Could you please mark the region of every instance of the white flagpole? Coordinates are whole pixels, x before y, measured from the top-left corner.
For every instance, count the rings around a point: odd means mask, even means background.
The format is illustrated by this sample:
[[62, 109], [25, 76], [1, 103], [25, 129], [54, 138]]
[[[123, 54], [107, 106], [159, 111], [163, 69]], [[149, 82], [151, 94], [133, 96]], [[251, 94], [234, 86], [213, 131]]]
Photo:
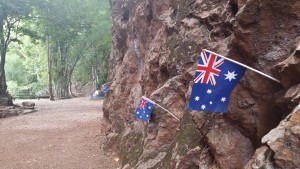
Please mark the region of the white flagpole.
[[246, 65], [231, 59], [221, 55], [213, 52], [206, 49], [202, 49], [213, 54], [221, 57], [222, 58], [234, 63], [244, 67], [253, 71], [270, 79], [278, 83], [280, 83], [280, 81], [264, 73], [257, 70]]
[[172, 113], [166, 109], [155, 102], [144, 96], [142, 96], [142, 98], [156, 105], [161, 108], [167, 112], [179, 121], [181, 120]]
[[106, 85], [114, 82], [115, 81], [110, 81], [112, 82], [105, 83]]

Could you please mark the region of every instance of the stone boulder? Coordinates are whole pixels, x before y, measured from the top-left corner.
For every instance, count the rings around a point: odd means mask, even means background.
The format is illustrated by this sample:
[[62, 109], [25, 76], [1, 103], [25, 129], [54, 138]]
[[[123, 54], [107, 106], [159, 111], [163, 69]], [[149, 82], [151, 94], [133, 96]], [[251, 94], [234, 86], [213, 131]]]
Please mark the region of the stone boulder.
[[273, 71], [277, 77], [278, 77], [281, 82], [281, 83], [285, 88], [289, 88], [296, 84], [300, 82], [299, 80], [300, 78], [300, 41], [299, 41], [295, 50], [293, 50], [293, 51], [289, 57], [283, 61], [277, 64], [273, 69]]
[[268, 146], [264, 146], [259, 148], [258, 148], [255, 153], [251, 160], [249, 162], [245, 167], [245, 169], [276, 169], [279, 167], [275, 165], [273, 161], [274, 152], [267, 147]]
[[24, 109], [34, 109], [35, 105], [35, 103], [34, 102], [24, 101], [26, 102], [22, 102], [22, 105]]
[[300, 168], [300, 143], [299, 145], [300, 139], [300, 105], [298, 105], [290, 115], [286, 117], [283, 121], [280, 122], [279, 126], [272, 130], [265, 136], [262, 138], [262, 142], [268, 144], [268, 145], [274, 153], [274, 158], [275, 164], [282, 168], [283, 169], [291, 169]]
[[13, 106], [1, 106], [0, 109], [0, 118], [5, 118], [15, 116], [36, 112], [35, 105], [35, 103], [33, 102], [22, 102], [22, 106], [17, 105], [17, 104]]
[[[103, 111], [105, 122], [105, 132], [115, 134], [108, 138], [107, 147], [112, 147], [120, 156], [120, 160], [124, 168], [134, 168], [141, 167], [157, 169], [180, 168], [243, 168], [252, 159], [256, 164], [249, 167], [269, 167], [272, 160], [272, 150], [258, 149], [254, 155], [255, 149], [263, 146], [261, 139], [285, 117], [299, 100], [299, 75], [298, 44], [300, 32], [299, 19], [300, 1], [288, 0], [171, 0], [156, 1], [146, 0], [135, 1], [125, 0], [111, 0], [112, 14], [112, 48], [110, 59], [108, 81], [113, 81], [103, 106]], [[281, 84], [248, 70], [230, 96], [229, 112], [222, 114], [186, 111], [193, 82], [193, 77], [201, 49], [208, 49], [245, 64], [279, 79]], [[175, 114], [181, 120], [178, 121], [159, 108], [155, 109], [148, 123], [140, 122], [133, 115], [142, 95], [149, 97]], [[260, 158], [262, 154], [266, 154], [266, 158]]]

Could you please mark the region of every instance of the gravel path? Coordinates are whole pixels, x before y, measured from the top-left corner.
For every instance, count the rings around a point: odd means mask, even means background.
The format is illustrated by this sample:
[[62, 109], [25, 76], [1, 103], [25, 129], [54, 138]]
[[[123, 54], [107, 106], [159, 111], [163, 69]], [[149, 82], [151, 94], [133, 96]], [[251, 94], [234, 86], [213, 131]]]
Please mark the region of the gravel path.
[[[49, 101], [48, 99], [32, 100], [36, 105], [38, 112], [30, 114], [8, 118], [0, 119], [0, 168], [3, 169], [116, 169], [118, 165], [114, 157], [104, 155], [104, 151], [101, 147], [104, 140], [104, 136], [101, 132], [102, 108], [102, 101], [96, 100], [90, 100], [87, 98], [76, 98], [67, 100]], [[18, 105], [22, 101], [16, 101]]]

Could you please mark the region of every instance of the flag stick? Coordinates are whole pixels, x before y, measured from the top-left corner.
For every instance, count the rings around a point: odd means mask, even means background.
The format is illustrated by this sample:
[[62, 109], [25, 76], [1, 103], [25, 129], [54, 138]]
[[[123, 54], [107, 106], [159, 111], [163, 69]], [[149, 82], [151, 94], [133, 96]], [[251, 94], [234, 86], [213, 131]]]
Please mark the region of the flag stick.
[[166, 109], [155, 102], [144, 96], [142, 96], [142, 98], [151, 102], [161, 108], [167, 112], [179, 121], [181, 120], [172, 113]]
[[158, 104], [154, 102], [154, 104], [155, 104], [167, 112], [179, 121], [181, 120], [172, 113], [170, 112], [169, 111]]
[[280, 83], [280, 81], [262, 72], [250, 67], [246, 65], [231, 59], [221, 55], [205, 49], [204, 50], [213, 54], [221, 57], [222, 58], [234, 63], [244, 67], [253, 71], [270, 79], [278, 83]]
[[106, 85], [114, 82], [115, 81], [110, 81], [112, 82], [105, 83]]

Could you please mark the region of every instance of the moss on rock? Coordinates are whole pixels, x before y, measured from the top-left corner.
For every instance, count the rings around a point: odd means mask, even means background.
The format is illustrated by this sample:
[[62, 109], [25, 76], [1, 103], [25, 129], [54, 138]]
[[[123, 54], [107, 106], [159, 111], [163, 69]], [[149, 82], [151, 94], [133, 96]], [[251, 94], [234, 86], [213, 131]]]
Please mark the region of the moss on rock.
[[175, 155], [180, 157], [185, 155], [188, 151], [198, 146], [202, 146], [204, 139], [200, 133], [192, 120], [190, 113], [186, 112], [182, 120], [180, 128], [173, 143], [170, 147], [167, 153], [168, 153], [162, 162], [153, 168], [165, 169], [174, 168], [174, 159]]
[[134, 166], [137, 164], [138, 160], [141, 155], [143, 151], [143, 134], [140, 132], [132, 132], [124, 136], [120, 142], [119, 151], [120, 157], [122, 162], [122, 166], [129, 164], [130, 166]]

